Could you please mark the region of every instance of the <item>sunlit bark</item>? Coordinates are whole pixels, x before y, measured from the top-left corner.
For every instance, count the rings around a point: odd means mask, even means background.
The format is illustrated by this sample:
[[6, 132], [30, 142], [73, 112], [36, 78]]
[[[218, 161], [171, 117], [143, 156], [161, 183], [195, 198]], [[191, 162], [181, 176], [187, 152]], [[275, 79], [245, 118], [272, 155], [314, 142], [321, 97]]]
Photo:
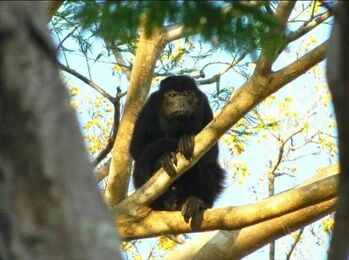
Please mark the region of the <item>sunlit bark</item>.
[[[208, 231], [217, 229], [232, 230], [243, 228], [263, 221], [296, 211], [309, 206], [318, 204], [336, 197], [338, 173], [338, 167], [329, 167], [325, 174], [317, 175], [310, 182], [306, 180], [305, 185], [301, 185], [297, 188], [272, 196], [257, 203], [243, 206], [219, 208], [206, 210], [202, 215], [198, 216], [189, 224], [184, 221], [180, 212], [160, 212], [156, 211], [152, 212], [144, 210], [134, 217], [124, 214], [120, 211], [120, 215], [117, 220], [120, 236], [124, 239], [133, 239], [170, 234], [187, 233], [201, 231]], [[141, 213], [145, 214], [142, 217]], [[161, 219], [161, 222], [156, 220]]]

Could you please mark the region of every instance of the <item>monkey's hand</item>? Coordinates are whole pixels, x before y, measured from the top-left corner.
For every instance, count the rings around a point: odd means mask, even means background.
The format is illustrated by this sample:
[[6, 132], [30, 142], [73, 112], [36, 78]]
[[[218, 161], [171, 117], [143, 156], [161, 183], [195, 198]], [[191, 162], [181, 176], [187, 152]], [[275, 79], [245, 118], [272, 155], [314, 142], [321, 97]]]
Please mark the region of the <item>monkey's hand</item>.
[[181, 212], [183, 217], [184, 217], [185, 222], [187, 222], [188, 223], [190, 218], [194, 217], [195, 215], [203, 210], [208, 208], [208, 207], [204, 201], [197, 197], [193, 196], [186, 199], [186, 200], [182, 206]]
[[176, 153], [174, 152], [170, 152], [162, 155], [159, 159], [159, 163], [161, 167], [163, 167], [166, 172], [170, 177], [174, 177], [177, 173], [174, 166], [177, 166], [177, 162]]
[[186, 135], [182, 137], [181, 137], [178, 144], [178, 152], [179, 152], [188, 160], [190, 160], [193, 155], [194, 147], [195, 144], [194, 137], [193, 135]]
[[194, 148], [194, 136], [192, 135], [186, 135], [182, 137], [181, 137], [178, 143], [178, 147], [177, 151], [175, 152], [169, 152], [164, 154], [160, 157], [158, 162], [159, 166], [163, 167], [169, 176], [174, 177], [177, 173], [174, 166], [177, 166], [177, 160], [176, 153], [177, 152], [181, 153], [188, 161], [192, 157]]

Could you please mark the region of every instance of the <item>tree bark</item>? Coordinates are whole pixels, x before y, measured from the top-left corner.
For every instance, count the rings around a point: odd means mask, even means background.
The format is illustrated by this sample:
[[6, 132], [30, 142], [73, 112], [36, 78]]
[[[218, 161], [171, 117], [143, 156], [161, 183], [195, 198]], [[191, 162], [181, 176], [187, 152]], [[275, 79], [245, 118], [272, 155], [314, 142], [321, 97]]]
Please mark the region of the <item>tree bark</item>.
[[[164, 235], [185, 233], [215, 230], [219, 229], [224, 230], [235, 230], [250, 226], [270, 219], [274, 219], [280, 216], [285, 215], [310, 206], [319, 204], [332, 199], [336, 197], [337, 187], [337, 183], [339, 172], [338, 167], [332, 166], [318, 172], [315, 176], [298, 187], [281, 193], [265, 199], [257, 203], [241, 206], [209, 209], [193, 219], [190, 224], [185, 222], [180, 212], [153, 211], [151, 212], [144, 210], [144, 212], [139, 211], [137, 216], [131, 217], [126, 214], [120, 214], [117, 220], [117, 224], [121, 238], [127, 240]], [[157, 221], [161, 218], [161, 222]]]
[[338, 204], [336, 208], [335, 225], [329, 253], [329, 259], [338, 260], [345, 260], [349, 258], [349, 170], [349, 107], [349, 50], [348, 46], [349, 40], [348, 30], [349, 26], [349, 3], [345, 1], [338, 3], [338, 8], [335, 9], [335, 19], [331, 34], [328, 54], [327, 75], [329, 86], [332, 94], [338, 127], [339, 145], [340, 168], [343, 173], [340, 178], [339, 189], [339, 195]]
[[191, 241], [180, 247], [176, 250], [168, 254], [164, 259], [169, 260], [173, 259], [180, 260], [188, 260], [233, 259], [240, 259], [261, 248], [272, 241], [291, 233], [302, 227], [307, 225], [325, 216], [334, 210], [335, 198], [288, 214], [235, 231], [215, 231], [204, 234], [197, 239]]
[[115, 226], [99, 192], [83, 142], [74, 111], [70, 106], [68, 94], [59, 76], [55, 53], [46, 25], [47, 4], [40, 2], [15, 2], [5, 1], [0, 3], [0, 210], [0, 259], [120, 259], [118, 252], [118, 242], [116, 238]]
[[108, 177], [108, 181], [105, 192], [105, 196], [106, 200], [110, 206], [114, 206], [125, 198], [127, 193], [130, 176], [132, 160], [129, 153], [129, 147], [131, 140], [134, 124], [140, 110], [143, 106], [148, 95], [156, 62], [162, 49], [165, 47], [165, 35], [160, 29], [158, 32], [153, 34], [150, 38], [146, 37], [146, 32], [142, 31], [139, 41], [135, 60], [131, 75], [130, 84], [128, 90], [126, 103], [115, 142], [113, 147], [112, 158]]
[[[178, 248], [168, 254], [164, 259], [176, 259], [178, 260], [183, 259], [187, 260], [198, 259], [202, 260], [209, 259], [240, 259], [255, 251], [271, 242], [313, 222], [334, 211], [335, 199], [329, 199], [306, 207], [302, 207], [295, 211], [249, 226], [243, 228], [239, 230], [229, 231], [216, 231], [208, 232]], [[303, 187], [312, 183], [320, 182], [325, 179], [339, 173], [338, 165], [333, 165], [319, 170], [316, 174], [301, 184], [299, 187]]]

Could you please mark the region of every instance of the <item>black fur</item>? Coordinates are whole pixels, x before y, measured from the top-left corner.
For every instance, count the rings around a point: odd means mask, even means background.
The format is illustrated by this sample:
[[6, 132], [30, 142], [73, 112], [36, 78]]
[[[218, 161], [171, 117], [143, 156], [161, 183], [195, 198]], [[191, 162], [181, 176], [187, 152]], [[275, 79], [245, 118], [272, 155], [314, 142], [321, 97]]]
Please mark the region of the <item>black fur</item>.
[[[135, 129], [133, 134], [130, 148], [130, 152], [135, 162], [133, 177], [134, 184], [136, 188], [141, 186], [162, 166], [159, 162], [160, 158], [165, 154], [178, 151], [178, 142], [184, 136], [194, 136], [199, 132], [212, 120], [213, 116], [209, 103], [205, 94], [198, 89], [193, 79], [186, 76], [170, 76], [160, 82], [160, 89], [152, 94], [140, 113], [135, 125]], [[196, 197], [203, 201], [206, 207], [211, 207], [223, 188], [224, 172], [218, 163], [218, 145], [216, 144], [191, 168], [174, 182], [169, 190], [152, 203], [151, 207], [156, 210], [180, 210], [188, 198], [192, 197]], [[170, 117], [166, 116], [163, 106], [164, 94], [172, 90], [180, 92], [187, 91], [191, 91], [195, 93], [192, 104], [194, 111], [190, 116], [174, 117]]]

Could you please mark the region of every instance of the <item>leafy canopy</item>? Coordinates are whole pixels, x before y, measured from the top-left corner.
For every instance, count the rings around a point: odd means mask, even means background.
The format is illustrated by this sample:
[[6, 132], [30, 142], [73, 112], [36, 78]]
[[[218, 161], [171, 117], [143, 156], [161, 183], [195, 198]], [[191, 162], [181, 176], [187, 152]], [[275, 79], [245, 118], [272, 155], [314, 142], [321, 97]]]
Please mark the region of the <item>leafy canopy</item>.
[[254, 4], [244, 1], [96, 1], [84, 1], [80, 2], [68, 2], [68, 6], [65, 10], [79, 19], [84, 28], [90, 28], [95, 34], [112, 41], [117, 40], [120, 42], [127, 43], [137, 38], [141, 23], [149, 36], [152, 34], [155, 28], [161, 28], [165, 25], [170, 26], [183, 25], [186, 29], [187, 35], [199, 33], [206, 40], [215, 46], [223, 46], [231, 51], [243, 49], [249, 52], [263, 46], [267, 45], [270, 40], [276, 40], [280, 39], [280, 31], [277, 22], [271, 14], [275, 3], [274, 1], [253, 1]]

